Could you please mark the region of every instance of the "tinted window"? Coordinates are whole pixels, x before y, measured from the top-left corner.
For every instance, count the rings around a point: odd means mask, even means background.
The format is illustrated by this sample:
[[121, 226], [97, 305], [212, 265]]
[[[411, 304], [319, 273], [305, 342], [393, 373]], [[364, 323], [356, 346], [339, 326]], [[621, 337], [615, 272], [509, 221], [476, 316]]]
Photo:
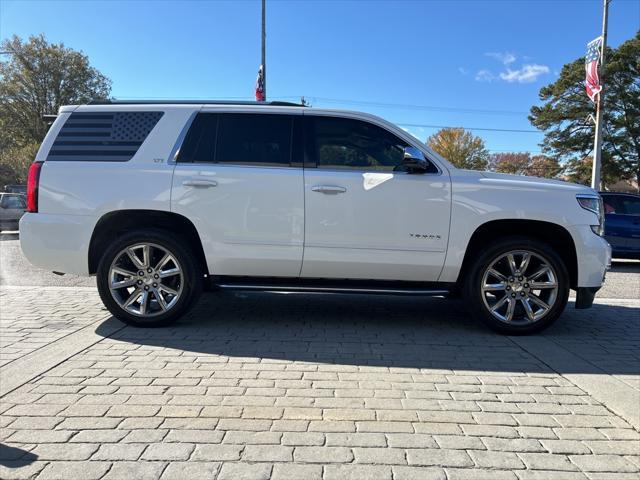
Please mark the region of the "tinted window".
[[312, 148], [318, 168], [367, 170], [384, 171], [402, 170], [403, 150], [408, 144], [383, 128], [363, 121], [343, 118], [323, 117], [316, 117], [311, 120], [312, 138]]
[[217, 132], [218, 118], [218, 114], [208, 113], [201, 113], [196, 116], [189, 130], [181, 147], [178, 157], [178, 162], [213, 162], [214, 158], [215, 141]]
[[603, 195], [603, 201], [605, 209], [605, 213], [628, 215], [640, 215], [640, 199], [632, 196], [622, 195]]
[[195, 118], [182, 146], [179, 156], [179, 162], [206, 162], [261, 166], [290, 166], [292, 144], [292, 117], [287, 115], [267, 114], [253, 114], [201, 113]]
[[274, 166], [289, 166], [291, 158], [292, 119], [289, 115], [251, 114], [220, 114], [215, 159], [216, 163], [229, 163], [245, 165]]

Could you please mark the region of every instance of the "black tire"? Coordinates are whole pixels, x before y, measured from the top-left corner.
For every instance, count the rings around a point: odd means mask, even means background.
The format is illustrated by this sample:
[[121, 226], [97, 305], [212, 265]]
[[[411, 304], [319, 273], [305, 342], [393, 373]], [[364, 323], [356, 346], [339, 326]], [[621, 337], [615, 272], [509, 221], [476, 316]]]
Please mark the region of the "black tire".
[[[130, 232], [120, 237], [107, 248], [100, 259], [97, 270], [97, 286], [102, 301], [111, 314], [125, 323], [137, 327], [157, 327], [169, 325], [177, 320], [188, 311], [197, 300], [202, 292], [203, 276], [203, 266], [199, 264], [195, 255], [188, 246], [188, 242], [178, 235], [171, 234], [163, 230], [146, 229]], [[174, 305], [166, 311], [147, 317], [134, 314], [121, 307], [110, 290], [110, 268], [115, 259], [122, 251], [130, 246], [142, 243], [147, 243], [157, 245], [169, 252], [177, 259], [183, 273], [180, 288], [180, 294]]]
[[[565, 309], [568, 300], [570, 284], [568, 272], [566, 266], [560, 257], [548, 244], [531, 238], [514, 236], [505, 238], [483, 249], [469, 270], [464, 282], [463, 292], [466, 303], [472, 315], [493, 330], [502, 334], [515, 335], [526, 335], [542, 331], [556, 321]], [[515, 311], [524, 316], [526, 312], [524, 308], [525, 301], [514, 301], [516, 308], [513, 315], [513, 321], [509, 322], [497, 318], [491, 312], [486, 298], [495, 298], [485, 294], [482, 289], [483, 279], [486, 271], [498, 258], [514, 251], [528, 251], [538, 256], [546, 262], [552, 269], [558, 287], [554, 302], [545, 314], [535, 321], [529, 321], [525, 318], [517, 319]], [[509, 295], [513, 295], [518, 287], [510, 289]], [[506, 290], [503, 295], [508, 296]], [[502, 295], [502, 291], [496, 295]]]

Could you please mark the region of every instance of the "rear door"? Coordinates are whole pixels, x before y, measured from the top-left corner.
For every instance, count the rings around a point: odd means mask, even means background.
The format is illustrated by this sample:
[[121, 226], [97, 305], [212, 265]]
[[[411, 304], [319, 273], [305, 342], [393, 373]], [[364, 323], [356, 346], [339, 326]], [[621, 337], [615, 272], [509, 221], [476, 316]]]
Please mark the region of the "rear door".
[[210, 273], [215, 275], [277, 276], [299, 277], [302, 259], [304, 234], [304, 202], [301, 148], [293, 139], [302, 115], [279, 113], [221, 112], [204, 108], [195, 118], [186, 136], [180, 152], [173, 177], [172, 198], [172, 211], [184, 215], [194, 223], [201, 238]]
[[402, 166], [403, 150], [408, 144], [393, 133], [375, 124], [355, 118], [351, 118], [305, 114], [308, 163], [305, 167], [305, 248], [302, 277], [357, 279], [424, 281], [437, 281], [444, 262], [449, 229], [450, 207], [450, 183], [448, 173], [439, 171], [433, 163], [430, 173], [408, 174]]

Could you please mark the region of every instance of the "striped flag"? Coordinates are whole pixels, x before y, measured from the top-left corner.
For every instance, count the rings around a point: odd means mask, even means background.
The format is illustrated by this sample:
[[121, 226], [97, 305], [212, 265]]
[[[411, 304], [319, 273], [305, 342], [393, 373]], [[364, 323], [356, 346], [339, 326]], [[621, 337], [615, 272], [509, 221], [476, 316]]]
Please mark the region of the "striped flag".
[[600, 59], [602, 41], [602, 37], [599, 37], [587, 44], [587, 53], [585, 59], [585, 64], [586, 76], [585, 85], [587, 94], [594, 103], [595, 99], [602, 89], [598, 73], [598, 66]]
[[258, 74], [255, 87], [255, 95], [256, 101], [264, 101], [265, 99], [264, 84], [264, 80], [263, 67], [261, 64]]

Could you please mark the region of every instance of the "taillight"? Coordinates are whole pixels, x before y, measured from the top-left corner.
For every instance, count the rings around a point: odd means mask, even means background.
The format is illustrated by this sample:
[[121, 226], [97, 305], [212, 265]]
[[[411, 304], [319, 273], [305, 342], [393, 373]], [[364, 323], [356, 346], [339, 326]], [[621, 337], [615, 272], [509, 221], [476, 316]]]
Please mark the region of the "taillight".
[[29, 169], [27, 181], [27, 212], [34, 213], [38, 212], [38, 191], [40, 174], [43, 162], [35, 162], [31, 164]]

